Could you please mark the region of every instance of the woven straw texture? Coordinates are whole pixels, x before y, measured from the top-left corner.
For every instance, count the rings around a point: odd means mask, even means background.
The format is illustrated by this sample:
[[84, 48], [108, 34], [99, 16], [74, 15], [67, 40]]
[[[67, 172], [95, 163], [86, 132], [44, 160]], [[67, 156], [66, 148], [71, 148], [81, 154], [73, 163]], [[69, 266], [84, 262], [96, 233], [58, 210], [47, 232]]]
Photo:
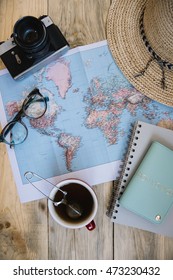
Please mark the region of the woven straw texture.
[[109, 47], [117, 64], [127, 78], [135, 88], [150, 98], [166, 105], [173, 107], [173, 70], [165, 69], [165, 88], [163, 89], [161, 85], [162, 75], [162, 70], [155, 60], [152, 61], [143, 76], [137, 77], [135, 79], [135, 75], [145, 68], [151, 56], [142, 39], [140, 32], [139, 22], [142, 13], [145, 7], [144, 16], [144, 28], [147, 39], [155, 52], [164, 60], [168, 61], [169, 63], [173, 63], [173, 0], [114, 0], [110, 8], [107, 21], [107, 39]]

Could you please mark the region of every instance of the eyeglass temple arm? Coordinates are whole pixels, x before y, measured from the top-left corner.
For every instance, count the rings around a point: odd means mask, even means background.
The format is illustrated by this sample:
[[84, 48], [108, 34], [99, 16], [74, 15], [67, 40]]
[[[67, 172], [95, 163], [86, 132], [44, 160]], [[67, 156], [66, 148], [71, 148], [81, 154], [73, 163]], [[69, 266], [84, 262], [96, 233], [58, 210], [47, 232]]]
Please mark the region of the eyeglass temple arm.
[[0, 135], [0, 143], [3, 142], [3, 138], [1, 134]]
[[6, 129], [4, 136], [5, 136], [11, 131], [15, 124], [15, 122], [20, 121], [22, 116], [23, 116], [23, 113], [22, 108], [17, 114], [12, 120], [12, 122], [11, 120], [8, 128], [9, 129]]

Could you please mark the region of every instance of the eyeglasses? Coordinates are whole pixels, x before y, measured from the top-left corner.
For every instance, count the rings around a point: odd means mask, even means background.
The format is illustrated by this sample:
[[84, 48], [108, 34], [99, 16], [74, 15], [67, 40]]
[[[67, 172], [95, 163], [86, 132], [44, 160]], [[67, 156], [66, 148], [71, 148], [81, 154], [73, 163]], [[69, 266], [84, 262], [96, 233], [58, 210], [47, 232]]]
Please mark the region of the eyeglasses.
[[13, 120], [8, 123], [3, 129], [0, 135], [0, 142], [3, 142], [11, 146], [13, 146], [21, 143], [24, 142], [28, 135], [28, 130], [26, 126], [22, 120], [23, 117], [27, 117], [31, 119], [37, 119], [43, 116], [45, 113], [47, 109], [47, 101], [49, 101], [49, 97], [43, 97], [42, 95], [36, 87], [32, 92], [29, 93], [29, 94], [24, 101], [21, 109], [20, 110], [13, 119]]

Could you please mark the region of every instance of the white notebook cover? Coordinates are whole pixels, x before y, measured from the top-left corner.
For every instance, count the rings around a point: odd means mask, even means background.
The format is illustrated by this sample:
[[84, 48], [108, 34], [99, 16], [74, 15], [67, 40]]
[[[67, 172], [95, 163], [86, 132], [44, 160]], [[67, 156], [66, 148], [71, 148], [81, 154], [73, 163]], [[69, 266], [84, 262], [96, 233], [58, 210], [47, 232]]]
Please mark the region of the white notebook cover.
[[124, 208], [120, 205], [118, 200], [123, 192], [138, 166], [148, 149], [152, 142], [153, 141], [157, 141], [173, 150], [173, 131], [165, 128], [160, 127], [139, 121], [138, 121], [135, 126], [132, 134], [124, 165], [122, 170], [118, 184], [114, 192], [111, 204], [109, 209], [108, 214], [111, 218], [112, 222], [137, 228], [164, 235], [168, 236], [173, 237], [173, 207], [170, 209], [168, 214], [164, 220], [161, 224], [154, 224], [151, 222]]

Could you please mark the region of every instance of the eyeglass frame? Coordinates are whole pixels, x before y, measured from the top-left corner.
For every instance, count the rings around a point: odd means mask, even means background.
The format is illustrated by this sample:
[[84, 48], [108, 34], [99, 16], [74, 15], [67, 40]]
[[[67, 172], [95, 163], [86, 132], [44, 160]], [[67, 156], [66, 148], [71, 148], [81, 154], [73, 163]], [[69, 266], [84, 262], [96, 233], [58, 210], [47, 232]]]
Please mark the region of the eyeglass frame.
[[[21, 108], [19, 111], [10, 122], [8, 122], [2, 130], [0, 134], [0, 143], [4, 143], [8, 145], [10, 145], [10, 147], [23, 143], [26, 139], [28, 135], [28, 129], [24, 122], [22, 120], [23, 117], [27, 117], [30, 119], [37, 119], [42, 117], [45, 113], [47, 109], [47, 101], [49, 101], [49, 99], [48, 97], [44, 97], [40, 92], [38, 88], [35, 88], [30, 92], [24, 100]], [[36, 94], [40, 96], [40, 97], [44, 99], [45, 103], [45, 109], [43, 113], [38, 117], [34, 117], [28, 116], [25, 112], [25, 106], [27, 106], [27, 102], [25, 105], [26, 100], [30, 98], [32, 95], [36, 95]], [[6, 130], [9, 125], [11, 124], [11, 128], [9, 128], [9, 131], [7, 130], [6, 136], [18, 121], [20, 123], [23, 125], [26, 130], [26, 135], [22, 142], [16, 144], [10, 143], [5, 140], [3, 135], [5, 130]], [[28, 104], [29, 105], [32, 103]]]

